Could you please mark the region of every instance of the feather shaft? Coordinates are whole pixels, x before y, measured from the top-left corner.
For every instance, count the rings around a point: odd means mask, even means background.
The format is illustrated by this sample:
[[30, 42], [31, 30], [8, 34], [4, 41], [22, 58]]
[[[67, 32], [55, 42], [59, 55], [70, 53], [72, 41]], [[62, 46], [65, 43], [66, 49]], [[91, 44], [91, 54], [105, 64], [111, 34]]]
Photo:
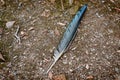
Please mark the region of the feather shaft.
[[87, 9], [87, 5], [85, 4], [77, 13], [71, 22], [68, 26], [63, 36], [63, 37], [60, 42], [57, 48], [54, 52], [54, 56], [52, 57], [54, 57], [54, 61], [47, 71], [47, 74], [50, 70], [55, 64], [65, 51], [68, 47], [71, 42], [75, 36], [77, 31], [77, 29], [82, 18], [84, 13], [85, 13], [86, 9]]

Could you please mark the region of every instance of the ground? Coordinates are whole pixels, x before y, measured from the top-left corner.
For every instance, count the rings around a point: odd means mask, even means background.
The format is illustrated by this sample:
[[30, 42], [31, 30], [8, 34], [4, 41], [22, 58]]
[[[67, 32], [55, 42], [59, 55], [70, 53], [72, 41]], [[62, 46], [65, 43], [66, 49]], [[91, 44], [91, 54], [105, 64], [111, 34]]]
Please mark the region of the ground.
[[[75, 14], [78, 8], [84, 4], [88, 4], [88, 8], [79, 26], [77, 35], [67, 51], [61, 57], [50, 71], [52, 75], [56, 75], [63, 74], [66, 76], [67, 80], [90, 80], [91, 76], [93, 80], [120, 80], [120, 18], [119, 1], [117, 2], [104, 1], [92, 1], [94, 0], [76, 2], [71, 6], [64, 4], [65, 9], [63, 10], [61, 9], [61, 5], [59, 5], [59, 2], [52, 3], [46, 0], [34, 0], [30, 1], [20, 0], [20, 2], [16, 2], [17, 0], [13, 1], [13, 2], [8, 0], [8, 3], [6, 0], [5, 5], [0, 6], [0, 27], [3, 29], [1, 37], [1, 45], [0, 49], [2, 54], [6, 61], [1, 61], [0, 68], [0, 79], [3, 80], [50, 80], [48, 75], [45, 74], [53, 58], [53, 52], [59, 43], [64, 32], [67, 26], [70, 22]], [[15, 21], [14, 26], [8, 29], [5, 24], [10, 21]], [[18, 38], [20, 36], [20, 42], [14, 35], [19, 26]]]

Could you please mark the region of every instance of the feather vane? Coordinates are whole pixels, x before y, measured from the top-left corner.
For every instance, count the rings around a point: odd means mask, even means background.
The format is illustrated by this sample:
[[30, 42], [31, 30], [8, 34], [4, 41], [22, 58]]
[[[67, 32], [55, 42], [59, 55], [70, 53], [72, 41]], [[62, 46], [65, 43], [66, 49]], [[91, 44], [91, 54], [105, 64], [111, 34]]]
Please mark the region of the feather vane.
[[83, 16], [83, 15], [85, 12], [87, 8], [87, 4], [85, 4], [76, 14], [75, 16], [71, 22], [68, 26], [63, 36], [63, 37], [60, 42], [57, 48], [54, 52], [54, 57], [53, 55], [54, 61], [47, 71], [47, 74], [50, 70], [61, 56], [62, 56], [66, 49], [67, 48], [74, 37], [75, 35], [80, 22]]

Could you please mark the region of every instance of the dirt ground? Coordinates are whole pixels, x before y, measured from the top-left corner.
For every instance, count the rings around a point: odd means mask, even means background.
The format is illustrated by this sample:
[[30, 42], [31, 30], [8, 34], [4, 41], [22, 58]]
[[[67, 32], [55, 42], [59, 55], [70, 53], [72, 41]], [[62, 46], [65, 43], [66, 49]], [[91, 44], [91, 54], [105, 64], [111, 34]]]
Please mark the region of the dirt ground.
[[[0, 5], [0, 27], [2, 30], [1, 38], [0, 49], [3, 56], [6, 60], [0, 62], [0, 80], [50, 80], [48, 75], [45, 74], [45, 73], [53, 58], [53, 51], [57, 46], [67, 26], [70, 22], [75, 14], [78, 8], [84, 4], [88, 4], [88, 8], [83, 18], [79, 27], [77, 35], [71, 46], [57, 62], [54, 66], [50, 71], [53, 76], [55, 75], [64, 74], [67, 80], [120, 80], [120, 6], [120, 2], [116, 0], [106, 0], [96, 1], [92, 0], [88, 1], [77, 0], [72, 6], [66, 5], [68, 3], [64, 3], [64, 10], [61, 9], [60, 1], [53, 3], [47, 0], [21, 0], [17, 2], [19, 0], [9, 0], [5, 2], [5, 5]], [[6, 28], [5, 24], [10, 21], [15, 21], [14, 26], [10, 28]], [[20, 37], [20, 40], [14, 36], [16, 31], [19, 26], [19, 31], [17, 36]], [[0, 4], [3, 4], [2, 1]]]

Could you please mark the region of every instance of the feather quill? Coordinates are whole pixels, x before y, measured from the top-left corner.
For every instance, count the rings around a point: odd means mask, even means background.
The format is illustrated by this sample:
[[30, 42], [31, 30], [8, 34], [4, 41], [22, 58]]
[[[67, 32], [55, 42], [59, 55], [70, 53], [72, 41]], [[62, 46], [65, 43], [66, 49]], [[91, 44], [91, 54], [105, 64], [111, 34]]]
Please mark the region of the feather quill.
[[85, 4], [76, 14], [72, 21], [71, 22], [68, 26], [63, 36], [63, 37], [60, 42], [57, 48], [54, 52], [54, 57], [53, 55], [54, 61], [50, 66], [47, 71], [47, 74], [50, 70], [55, 64], [58, 60], [63, 54], [67, 48], [74, 37], [77, 31], [77, 29], [82, 18], [84, 13], [85, 13], [85, 12], [87, 8], [87, 4]]

